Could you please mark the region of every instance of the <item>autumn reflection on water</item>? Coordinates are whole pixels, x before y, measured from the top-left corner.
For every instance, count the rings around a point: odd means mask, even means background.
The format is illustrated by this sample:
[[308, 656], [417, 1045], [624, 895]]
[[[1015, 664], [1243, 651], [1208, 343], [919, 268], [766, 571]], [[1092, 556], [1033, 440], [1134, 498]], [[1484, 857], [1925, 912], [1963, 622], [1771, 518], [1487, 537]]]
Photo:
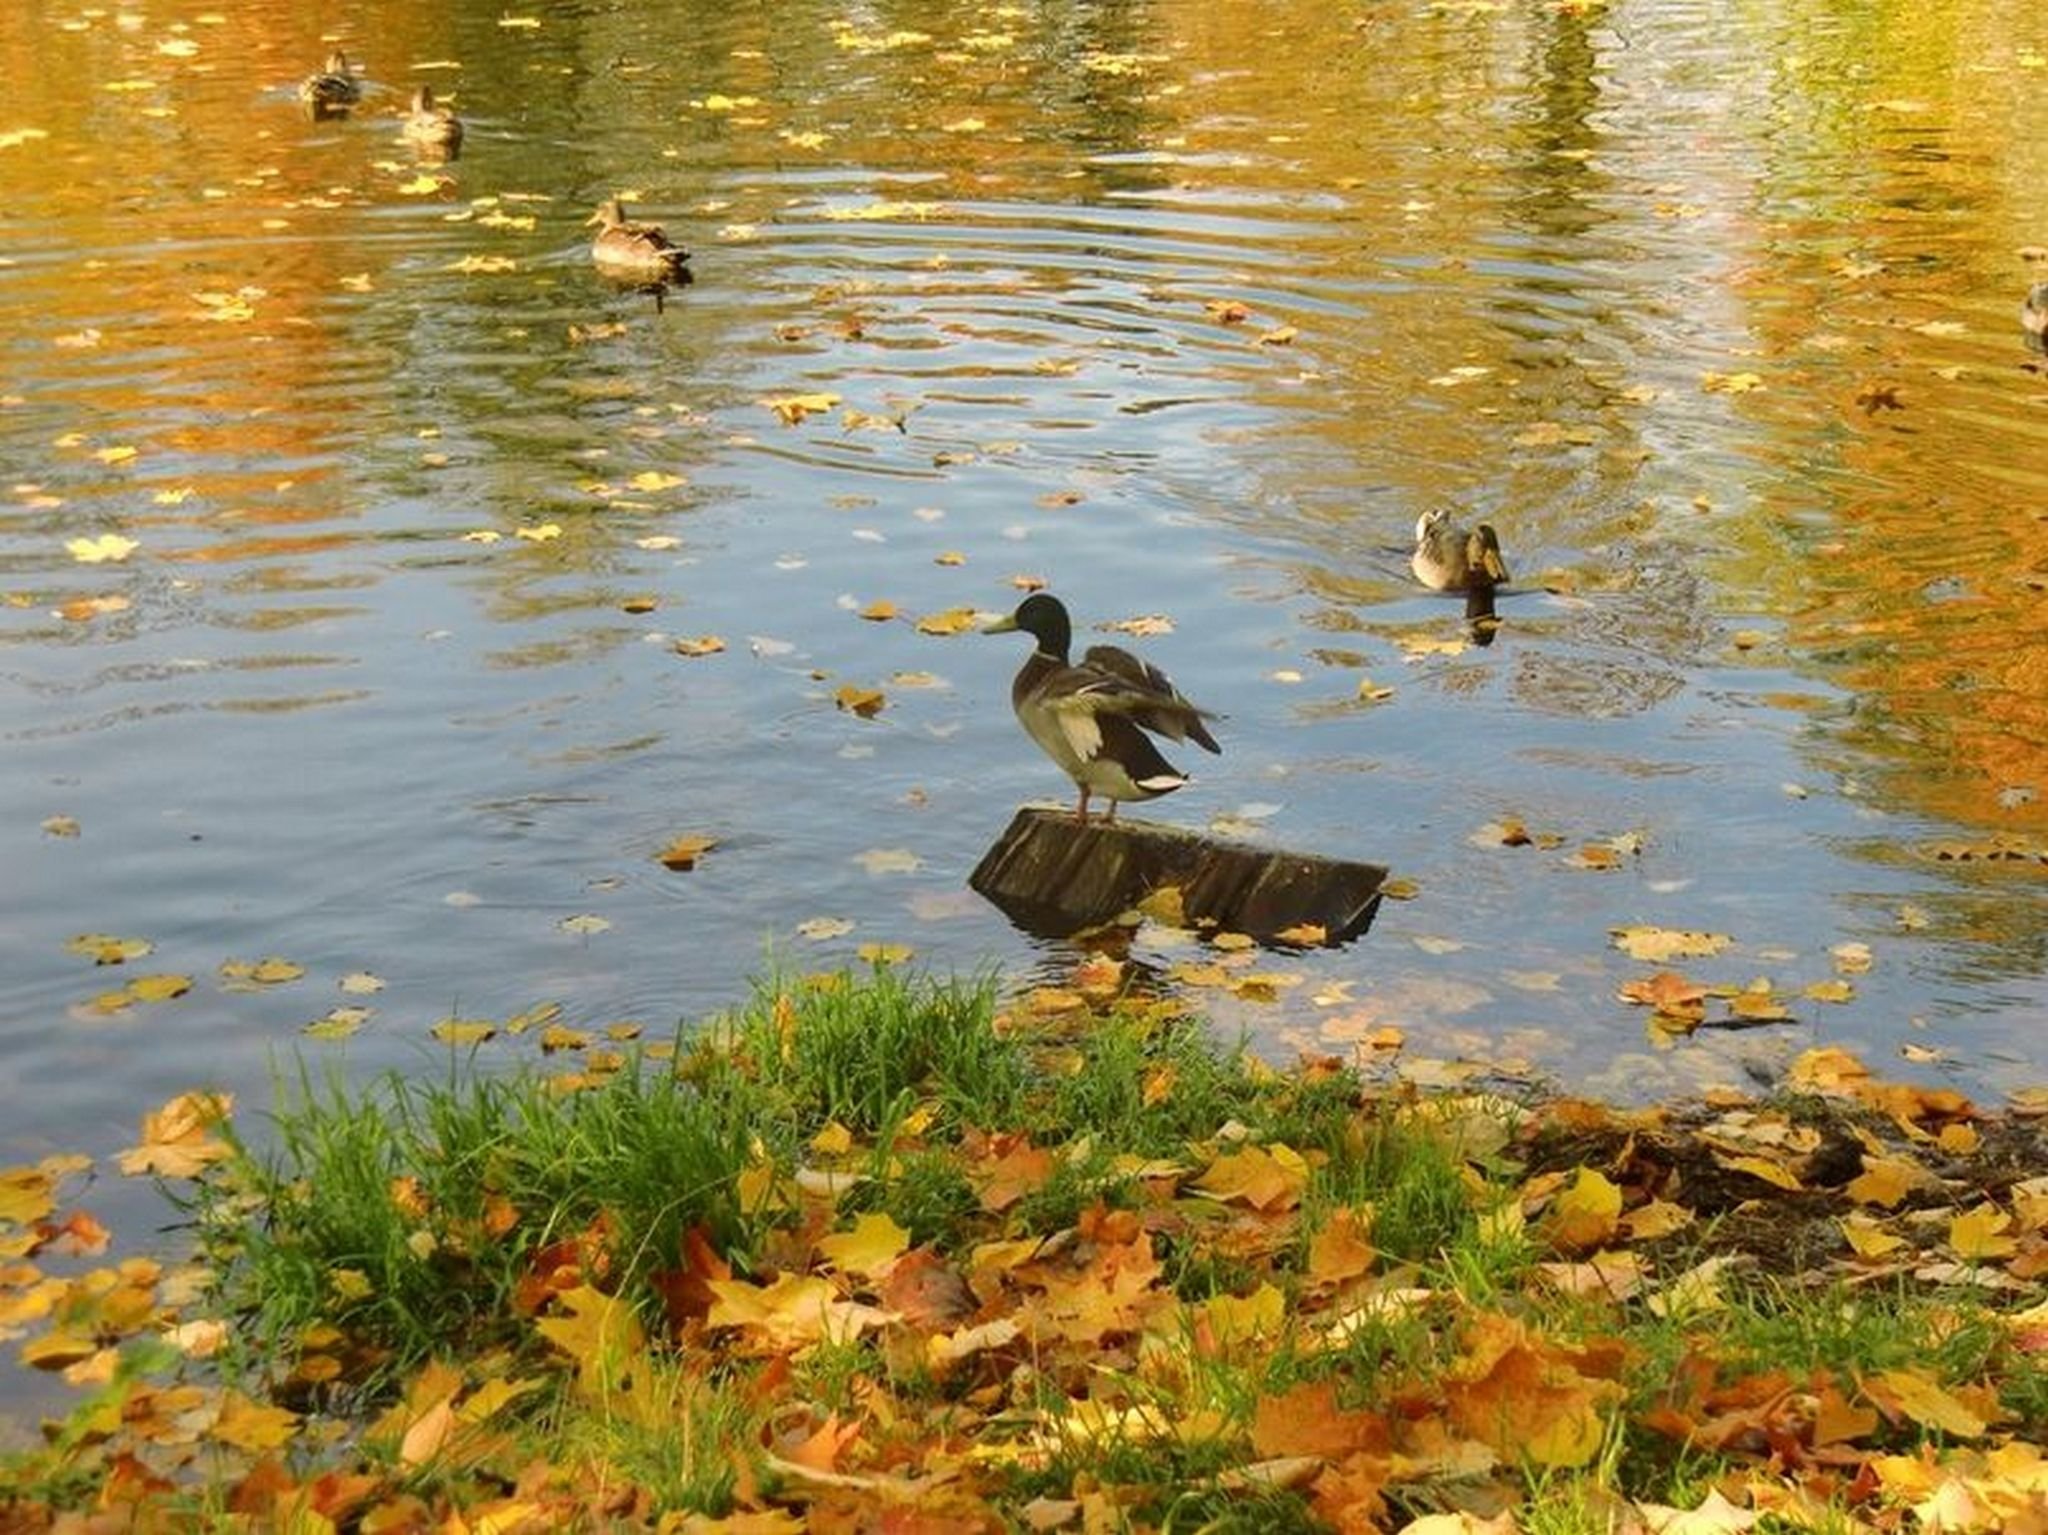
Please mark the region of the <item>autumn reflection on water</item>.
[[[829, 964], [889, 942], [934, 965], [1059, 978], [1067, 952], [1030, 942], [963, 889], [966, 873], [1021, 800], [1065, 791], [1008, 717], [1009, 654], [915, 619], [1011, 606], [1026, 574], [1103, 620], [1170, 619], [1146, 649], [1229, 716], [1222, 759], [1164, 813], [1389, 865], [1415, 889], [1348, 950], [1201, 963], [1171, 934], [1141, 934], [1135, 958], [1277, 1054], [1405, 1033], [1407, 1061], [1486, 1053], [1626, 1096], [1763, 1074], [1818, 1039], [1995, 1090], [2039, 1075], [2048, 815], [2048, 385], [2015, 322], [2048, 165], [2018, 4], [1883, 8], [1463, 4], [1354, 11], [1313, 3], [920, 6], [899, 15], [808, 5], [535, 8], [364, 2], [328, 17], [263, 2], [191, 15], [9, 9], [0, 19], [5, 499], [0, 505], [0, 851], [17, 897], [0, 923], [0, 1157], [118, 1144], [145, 1103], [202, 1080], [262, 1093], [273, 1051], [318, 1047], [358, 1069], [435, 1061], [430, 1024], [561, 1000], [578, 1023], [670, 1024], [735, 997], [764, 963]], [[1631, 923], [1727, 934], [1696, 978], [1782, 997], [1792, 1024], [1666, 1039], [1614, 995], [1647, 968], [1609, 941]], [[1437, 503], [1499, 526], [1517, 578], [1484, 628], [1407, 577], [1407, 530]], [[583, 219], [618, 193], [696, 250], [696, 284], [654, 304], [590, 272]], [[149, 937], [152, 966], [197, 978], [178, 1002], [96, 1014], [107, 981], [63, 946], [85, 930]], [[307, 121], [292, 88], [335, 41], [362, 63], [366, 100], [346, 118]], [[462, 114], [462, 157], [423, 163], [396, 130], [419, 82]], [[301, 1039], [352, 972], [383, 979], [371, 1020], [347, 1043]], [[275, 952], [308, 978], [254, 991], [223, 984], [219, 964]], [[718, 846], [688, 873], [653, 855], [692, 830]], [[887, 696], [872, 719], [834, 705], [847, 684]], [[111, 534], [133, 552], [86, 562], [66, 545]]]

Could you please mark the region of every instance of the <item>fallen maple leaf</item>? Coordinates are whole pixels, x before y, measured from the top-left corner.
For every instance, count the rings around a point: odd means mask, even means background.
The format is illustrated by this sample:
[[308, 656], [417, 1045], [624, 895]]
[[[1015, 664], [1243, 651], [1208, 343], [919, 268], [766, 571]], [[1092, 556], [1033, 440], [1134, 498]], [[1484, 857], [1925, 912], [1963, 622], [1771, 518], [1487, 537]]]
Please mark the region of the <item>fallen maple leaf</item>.
[[672, 871], [692, 871], [703, 855], [719, 845], [716, 838], [698, 834], [685, 834], [677, 837], [656, 855], [657, 860]]
[[1616, 1233], [1622, 1206], [1622, 1191], [1597, 1170], [1581, 1167], [1572, 1185], [1558, 1194], [1551, 1204], [1547, 1227], [1553, 1246], [1566, 1253], [1581, 1252], [1605, 1245]]
[[1678, 930], [1636, 925], [1610, 929], [1615, 946], [1639, 960], [1656, 963], [1682, 957], [1705, 957], [1718, 954], [1733, 941], [1730, 936], [1695, 930]]
[[882, 690], [862, 688], [852, 684], [840, 686], [834, 696], [835, 705], [841, 710], [852, 713], [861, 718], [873, 718], [885, 708], [887, 703], [886, 695]]
[[180, 1095], [143, 1118], [141, 1144], [118, 1154], [117, 1164], [124, 1173], [132, 1175], [148, 1173], [167, 1178], [195, 1177], [207, 1166], [231, 1155], [231, 1148], [209, 1132], [227, 1119], [233, 1102], [230, 1094], [193, 1092]]

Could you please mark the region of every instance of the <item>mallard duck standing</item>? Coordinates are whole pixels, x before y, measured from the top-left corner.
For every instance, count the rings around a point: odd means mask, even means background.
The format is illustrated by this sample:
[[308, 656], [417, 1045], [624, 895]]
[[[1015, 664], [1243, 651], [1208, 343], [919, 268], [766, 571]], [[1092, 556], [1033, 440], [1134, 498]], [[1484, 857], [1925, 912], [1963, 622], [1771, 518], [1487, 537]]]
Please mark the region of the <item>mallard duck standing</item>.
[[422, 83], [414, 90], [410, 112], [401, 126], [401, 137], [423, 153], [451, 158], [459, 153], [464, 133], [463, 125], [450, 109], [438, 103], [431, 86]]
[[592, 257], [598, 268], [618, 277], [650, 281], [687, 281], [689, 252], [675, 244], [660, 226], [627, 219], [622, 201], [614, 197], [601, 204], [588, 223], [602, 226], [592, 244]]
[[2033, 284], [2023, 300], [2020, 312], [2021, 323], [2028, 343], [2035, 350], [2048, 350], [2048, 281]]
[[338, 48], [331, 51], [322, 70], [306, 77], [298, 86], [298, 98], [315, 117], [345, 115], [361, 98], [361, 85], [352, 73], [345, 53]]
[[1468, 591], [1502, 585], [1510, 579], [1494, 528], [1483, 522], [1468, 530], [1453, 523], [1447, 510], [1437, 508], [1424, 513], [1416, 523], [1416, 547], [1410, 565], [1419, 582], [1435, 591]]
[[1023, 631], [1035, 636], [1036, 647], [1016, 676], [1012, 689], [1012, 705], [1027, 734], [1078, 784], [1077, 820], [1085, 823], [1091, 794], [1101, 794], [1111, 802], [1107, 819], [1113, 821], [1118, 802], [1148, 800], [1179, 788], [1192, 781], [1165, 760], [1146, 732], [1197, 745], [1214, 754], [1221, 750], [1203, 722], [1215, 717], [1185, 699], [1165, 674], [1123, 648], [1102, 644], [1088, 649], [1078, 663], [1070, 660], [1071, 622], [1064, 604], [1047, 593], [1028, 596], [1011, 615], [987, 625], [988, 633]]

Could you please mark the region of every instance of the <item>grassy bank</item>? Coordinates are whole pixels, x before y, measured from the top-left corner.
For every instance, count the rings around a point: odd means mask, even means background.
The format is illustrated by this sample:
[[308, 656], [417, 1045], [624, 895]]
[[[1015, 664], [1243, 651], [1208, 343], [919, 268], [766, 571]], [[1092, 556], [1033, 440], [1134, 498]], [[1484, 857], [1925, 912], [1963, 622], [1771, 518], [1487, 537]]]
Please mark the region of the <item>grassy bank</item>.
[[192, 1219], [199, 1262], [173, 1271], [144, 1259], [54, 1278], [41, 1265], [105, 1237], [65, 1203], [71, 1163], [0, 1173], [0, 1324], [25, 1332], [24, 1360], [74, 1377], [81, 1403], [38, 1450], [0, 1467], [0, 1529], [1402, 1530], [1663, 1528], [1663, 1508], [1694, 1510], [1692, 1529], [2040, 1529], [2048, 1519], [2047, 1151], [2036, 1122], [1987, 1115], [1952, 1094], [1879, 1083], [1839, 1052], [1810, 1051], [1775, 1098], [1637, 1111], [1479, 1091], [1429, 1098], [1323, 1059], [1278, 1072], [1159, 1006], [1069, 992], [1002, 1005], [995, 987], [876, 973], [764, 985], [751, 1004], [664, 1047], [584, 1055], [579, 1071], [284, 1084], [255, 1151], [228, 1105], [194, 1094], [152, 1116], [125, 1169], [162, 1178]]

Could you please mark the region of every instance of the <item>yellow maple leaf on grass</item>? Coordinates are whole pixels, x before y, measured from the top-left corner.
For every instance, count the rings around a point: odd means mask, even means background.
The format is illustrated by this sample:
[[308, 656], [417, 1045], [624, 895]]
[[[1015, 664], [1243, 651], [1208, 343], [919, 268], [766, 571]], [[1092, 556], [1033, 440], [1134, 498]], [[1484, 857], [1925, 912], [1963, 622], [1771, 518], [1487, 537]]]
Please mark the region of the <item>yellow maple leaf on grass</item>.
[[1980, 1438], [1988, 1428], [1986, 1417], [1924, 1373], [1903, 1369], [1878, 1372], [1866, 1378], [1859, 1377], [1858, 1383], [1865, 1397], [1890, 1417], [1906, 1417], [1919, 1425], [1961, 1438]]
[[1623, 1201], [1621, 1190], [1596, 1169], [1581, 1167], [1573, 1184], [1556, 1195], [1549, 1213], [1548, 1230], [1553, 1245], [1566, 1252], [1583, 1252], [1610, 1243], [1618, 1227]]
[[297, 1433], [300, 1421], [299, 1415], [285, 1408], [263, 1406], [238, 1391], [230, 1390], [223, 1397], [221, 1412], [211, 1431], [213, 1438], [252, 1453], [280, 1449]]
[[1972, 1261], [1995, 1260], [2012, 1256], [2018, 1249], [2018, 1242], [2012, 1234], [2012, 1217], [1995, 1206], [1987, 1204], [1953, 1216], [1949, 1226], [1948, 1244], [1960, 1257]]
[[710, 1280], [709, 1287], [716, 1298], [706, 1316], [710, 1326], [739, 1328], [755, 1344], [770, 1353], [790, 1352], [824, 1341], [849, 1341], [892, 1317], [890, 1312], [840, 1299], [831, 1282], [821, 1278], [785, 1274], [767, 1287], [738, 1280]]
[[1241, 1202], [1261, 1211], [1291, 1208], [1298, 1204], [1308, 1182], [1309, 1169], [1304, 1159], [1290, 1147], [1277, 1143], [1270, 1149], [1252, 1146], [1217, 1157], [1189, 1186], [1223, 1202]]
[[818, 1251], [835, 1269], [872, 1278], [886, 1273], [909, 1246], [909, 1234], [885, 1213], [874, 1212], [860, 1216], [851, 1230], [826, 1236], [817, 1242]]
[[644, 1351], [646, 1336], [630, 1303], [585, 1284], [563, 1291], [557, 1298], [559, 1313], [537, 1319], [536, 1327], [547, 1340], [570, 1357], [576, 1366], [578, 1387], [585, 1395], [602, 1398], [623, 1387], [633, 1362]]

